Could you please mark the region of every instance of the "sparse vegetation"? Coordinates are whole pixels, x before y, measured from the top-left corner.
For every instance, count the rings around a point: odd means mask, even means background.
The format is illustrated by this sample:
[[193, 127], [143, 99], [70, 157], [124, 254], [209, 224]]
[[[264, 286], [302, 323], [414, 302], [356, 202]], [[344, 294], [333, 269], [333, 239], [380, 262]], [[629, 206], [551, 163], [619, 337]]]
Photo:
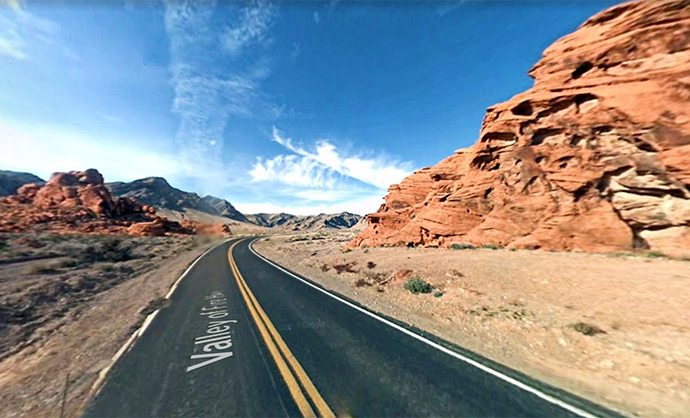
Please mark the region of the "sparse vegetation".
[[120, 239], [114, 238], [109, 238], [103, 242], [92, 246], [86, 247], [80, 256], [80, 262], [84, 263], [107, 262], [121, 262], [130, 260], [135, 258], [132, 252], [132, 248]]
[[373, 285], [366, 280], [367, 279], [359, 278], [361, 279], [357, 279], [354, 283], [354, 286], [358, 288], [366, 286], [371, 286]]
[[368, 261], [367, 263], [367, 267], [368, 269], [372, 269], [376, 267], [376, 263], [375, 263], [372, 261]]
[[418, 277], [414, 277], [407, 280], [404, 284], [404, 288], [414, 294], [425, 293], [431, 293], [434, 287], [423, 279]]
[[54, 274], [59, 272], [58, 265], [54, 263], [40, 263], [31, 265], [27, 268], [26, 273], [35, 275], [38, 274]]
[[568, 326], [575, 331], [587, 336], [593, 336], [599, 334], [604, 334], [607, 332], [594, 325], [588, 324], [584, 322], [578, 322]]
[[485, 244], [481, 246], [482, 249], [486, 249], [495, 250], [503, 249], [504, 248], [500, 245], [489, 244]]
[[435, 291], [433, 295], [434, 297], [438, 298], [444, 295], [443, 294], [441, 291]]
[[469, 243], [453, 243], [452, 245], [451, 243], [450, 249], [456, 250], [475, 249], [477, 248], [473, 245]]
[[114, 264], [110, 263], [105, 263], [98, 265], [98, 269], [104, 272], [113, 272], [117, 270], [116, 266]]
[[358, 271], [353, 269], [353, 268], [357, 263], [353, 261], [354, 262], [350, 262], [341, 264], [333, 265], [333, 268], [336, 270], [337, 274], [341, 274], [343, 272], [355, 273]]

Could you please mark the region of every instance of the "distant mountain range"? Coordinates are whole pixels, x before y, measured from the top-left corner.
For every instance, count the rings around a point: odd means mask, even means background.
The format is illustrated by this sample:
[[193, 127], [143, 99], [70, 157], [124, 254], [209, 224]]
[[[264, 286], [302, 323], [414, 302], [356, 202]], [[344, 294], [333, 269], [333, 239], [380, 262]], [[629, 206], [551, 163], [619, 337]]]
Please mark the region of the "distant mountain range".
[[[310, 216], [301, 216], [284, 213], [272, 214], [259, 214], [245, 215], [238, 211], [231, 203], [226, 200], [211, 196], [200, 197], [197, 193], [186, 192], [173, 187], [162, 177], [150, 177], [129, 182], [114, 182], [105, 184], [114, 196], [121, 197], [127, 197], [135, 199], [141, 203], [155, 207], [159, 214], [173, 220], [189, 219], [203, 222], [226, 223], [230, 220], [255, 227], [278, 228], [294, 231], [302, 231], [328, 229], [349, 229], [356, 225], [362, 225], [362, 216], [346, 212], [335, 214], [322, 214]], [[18, 188], [27, 183], [45, 183], [42, 179], [32, 174], [7, 171], [0, 171], [0, 196], [14, 195]]]
[[0, 197], [3, 196], [14, 195], [23, 184], [34, 183], [42, 184], [46, 182], [35, 175], [28, 173], [8, 171], [0, 170]]
[[242, 222], [249, 222], [245, 216], [233, 207], [231, 203], [225, 200], [211, 196], [201, 197], [195, 193], [185, 192], [171, 186], [163, 177], [150, 177], [127, 183], [121, 182], [105, 183], [113, 194], [119, 197], [132, 197], [141, 203], [161, 209], [183, 213], [189, 210], [193, 210]]
[[264, 213], [247, 215], [248, 220], [257, 225], [273, 228], [280, 227], [291, 230], [307, 230], [330, 229], [348, 229], [359, 223], [362, 218], [362, 216], [346, 212], [335, 214], [324, 214], [305, 216], [292, 215], [286, 213], [268, 214]]

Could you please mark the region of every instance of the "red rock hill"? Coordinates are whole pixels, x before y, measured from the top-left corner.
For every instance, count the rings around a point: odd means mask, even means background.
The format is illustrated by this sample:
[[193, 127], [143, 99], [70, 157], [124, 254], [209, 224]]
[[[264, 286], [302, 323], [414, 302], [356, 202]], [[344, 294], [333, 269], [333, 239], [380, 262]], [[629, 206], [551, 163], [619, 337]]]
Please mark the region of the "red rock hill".
[[190, 221], [185, 221], [181, 224], [156, 215], [153, 207], [141, 204], [134, 199], [113, 197], [105, 185], [102, 175], [95, 169], [90, 169], [83, 172], [73, 171], [66, 173], [56, 173], [45, 185], [27, 184], [21, 187], [15, 196], [0, 198], [0, 232], [39, 232], [107, 234], [154, 235], [173, 235], [203, 233], [218, 235], [231, 234], [227, 225], [213, 225]]
[[470, 148], [459, 150], [433, 167], [423, 168], [390, 188], [385, 203], [377, 212], [368, 216], [369, 226], [350, 245], [449, 245], [455, 242], [502, 245], [507, 247], [594, 251], [626, 251], [636, 248], [648, 248], [674, 254], [690, 254], [690, 33], [690, 1], [645, 1], [620, 4], [589, 19], [578, 30], [552, 44], [528, 74], [536, 81], [529, 90], [487, 110], [478, 142]]

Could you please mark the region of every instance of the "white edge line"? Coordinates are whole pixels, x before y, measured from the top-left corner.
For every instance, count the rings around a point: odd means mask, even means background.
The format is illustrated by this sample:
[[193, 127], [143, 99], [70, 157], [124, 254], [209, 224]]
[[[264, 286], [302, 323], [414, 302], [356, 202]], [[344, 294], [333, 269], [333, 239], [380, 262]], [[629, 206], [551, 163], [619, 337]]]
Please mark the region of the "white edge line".
[[519, 388], [575, 414], [585, 418], [598, 418], [597, 416], [543, 392], [526, 384], [456, 352], [440, 345], [420, 335], [360, 307], [320, 287], [313, 284], [290, 272], [263, 256], [259, 254], [253, 249], [253, 244], [259, 239], [254, 239], [249, 246], [251, 252], [271, 265], [289, 275], [321, 292], [369, 316], [406, 334], [426, 344], [473, 366]]
[[[115, 364], [121, 357], [125, 353], [130, 349], [139, 337], [141, 337], [156, 316], [160, 312], [160, 308], [147, 316], [141, 326], [136, 330], [132, 334], [129, 338], [120, 348], [111, 359], [108, 365], [100, 371], [96, 380], [92, 386], [87, 397], [85, 398], [85, 402], [88, 402], [96, 396], [101, 388], [109, 372]], [[226, 240], [210, 248], [194, 260], [192, 264], [188, 267], [172, 286], [164, 298], [169, 300], [181, 282], [202, 258], [208, 253], [219, 246], [224, 244], [231, 240]]]

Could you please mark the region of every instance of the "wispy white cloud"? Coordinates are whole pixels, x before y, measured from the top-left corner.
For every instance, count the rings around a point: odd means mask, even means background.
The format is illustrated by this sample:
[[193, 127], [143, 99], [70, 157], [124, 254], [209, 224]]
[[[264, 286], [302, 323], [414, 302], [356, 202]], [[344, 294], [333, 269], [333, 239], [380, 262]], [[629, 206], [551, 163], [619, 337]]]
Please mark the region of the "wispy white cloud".
[[246, 48], [253, 45], [261, 45], [269, 40], [268, 33], [274, 17], [275, 13], [274, 7], [264, 2], [257, 2], [255, 1], [245, 8], [241, 17], [235, 24], [230, 27], [226, 28], [222, 36], [223, 45], [226, 51], [233, 55], [238, 55]]
[[180, 117], [180, 126], [176, 136], [180, 151], [181, 168], [188, 177], [198, 179], [197, 188], [203, 193], [215, 191], [218, 181], [205, 180], [209, 172], [222, 176], [225, 170], [221, 156], [224, 145], [223, 135], [230, 116], [250, 117], [261, 98], [260, 83], [270, 73], [268, 60], [260, 58], [250, 62], [237, 63], [231, 69], [220, 71], [215, 60], [226, 51], [236, 56], [250, 47], [267, 39], [267, 31], [275, 12], [269, 4], [255, 2], [244, 5], [236, 20], [224, 27], [214, 20], [215, 2], [189, 2], [167, 2], [165, 17], [166, 30], [170, 40], [171, 61], [169, 66], [170, 80], [175, 92], [172, 111]]
[[329, 169], [313, 159], [305, 158], [295, 155], [279, 155], [271, 159], [263, 159], [259, 156], [253, 167], [249, 172], [254, 182], [281, 182], [294, 187], [325, 188], [329, 189], [334, 187], [337, 179], [334, 171]]
[[[55, 45], [55, 39], [59, 33], [59, 26], [55, 23], [49, 20], [38, 17], [26, 11], [20, 9], [18, 5], [7, 9], [0, 9], [0, 57], [10, 58], [9, 59], [22, 61], [30, 59], [30, 50], [36, 46], [51, 47]], [[64, 47], [60, 46], [58, 49], [64, 51]]]
[[320, 14], [319, 14], [318, 11], [314, 12], [313, 17], [314, 22], [318, 24], [321, 20]]
[[358, 156], [346, 155], [327, 140], [320, 140], [316, 142], [315, 151], [308, 151], [302, 147], [294, 145], [292, 140], [284, 135], [274, 126], [272, 139], [289, 150], [309, 161], [317, 162], [325, 170], [330, 170], [378, 188], [384, 189], [393, 183], [397, 183], [410, 173], [412, 166], [408, 163], [403, 163], [383, 157], [365, 158]]
[[[269, 159], [258, 158], [249, 173], [254, 183], [265, 183], [275, 185], [266, 197], [271, 203], [273, 198], [281, 201], [295, 202], [287, 206], [278, 203], [274, 209], [278, 207], [285, 211], [300, 211], [306, 213], [335, 212], [347, 210], [357, 213], [369, 213], [375, 211], [381, 203], [387, 187], [391, 184], [400, 182], [411, 170], [410, 164], [403, 163], [380, 156], [368, 158], [357, 155], [348, 154], [327, 140], [317, 140], [311, 152], [303, 146], [297, 145], [274, 127], [271, 139], [281, 145], [291, 153], [279, 155]], [[257, 211], [258, 207], [247, 207]]]

